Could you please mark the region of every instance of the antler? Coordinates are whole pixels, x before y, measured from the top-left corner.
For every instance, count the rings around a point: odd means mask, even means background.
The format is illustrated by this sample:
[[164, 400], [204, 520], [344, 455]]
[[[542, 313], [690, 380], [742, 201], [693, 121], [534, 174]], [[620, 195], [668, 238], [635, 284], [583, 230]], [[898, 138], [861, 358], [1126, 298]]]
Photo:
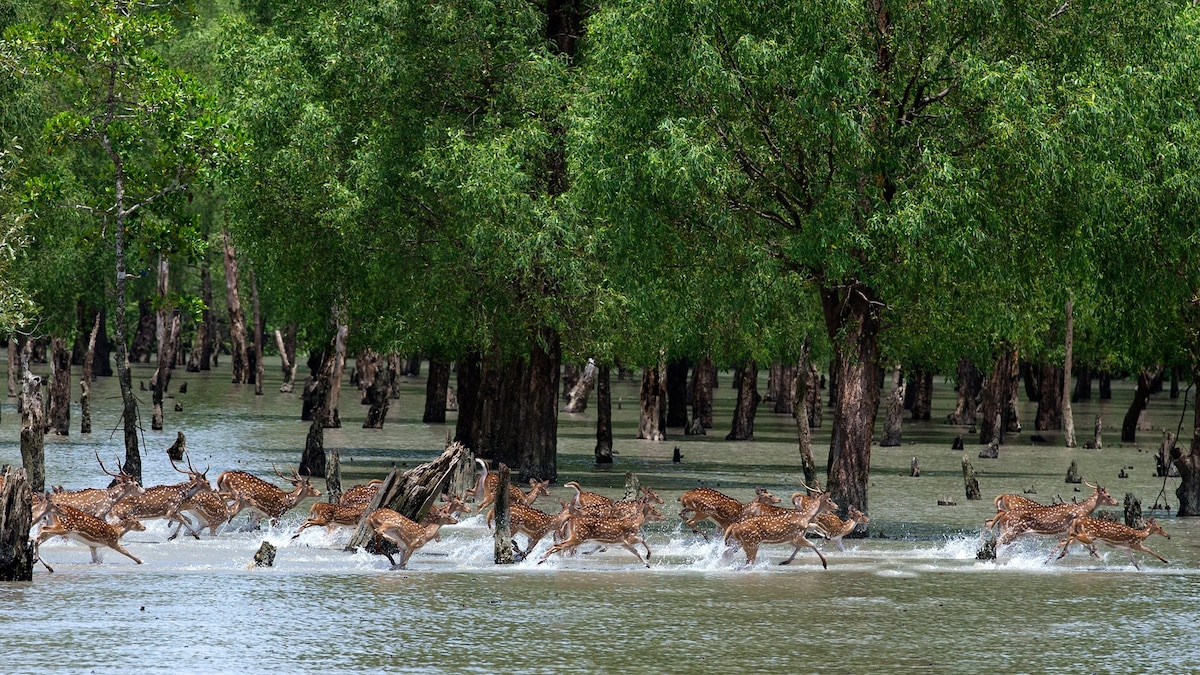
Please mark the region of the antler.
[[1083, 483], [1090, 488], [1095, 489], [1099, 486], [1086, 482], [1088, 481], [1084, 480]]
[[801, 487], [803, 487], [807, 492], [812, 493], [814, 492], [818, 494], [824, 492], [819, 485], [815, 488], [809, 486], [802, 481], [798, 481]]
[[98, 451], [94, 451], [95, 456], [104, 473], [114, 478], [118, 478], [120, 474], [116, 474], [109, 472], [103, 463], [100, 459], [98, 455]]

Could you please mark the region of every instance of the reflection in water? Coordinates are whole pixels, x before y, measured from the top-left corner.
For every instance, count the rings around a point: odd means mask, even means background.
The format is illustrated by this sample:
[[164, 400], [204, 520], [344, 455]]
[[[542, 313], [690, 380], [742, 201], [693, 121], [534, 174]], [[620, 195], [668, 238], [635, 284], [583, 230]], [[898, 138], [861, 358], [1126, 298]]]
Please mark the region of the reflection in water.
[[[975, 561], [981, 525], [992, 503], [961, 500], [961, 453], [948, 450], [957, 428], [925, 422], [906, 427], [906, 447], [874, 450], [871, 495], [872, 539], [846, 540], [847, 552], [828, 546], [829, 571], [807, 550], [788, 568], [775, 564], [790, 554], [789, 546], [765, 546], [756, 565], [746, 567], [743, 554], [691, 534], [676, 517], [678, 494], [702, 482], [747, 501], [758, 484], [784, 495], [796, 487], [798, 464], [788, 418], [761, 412], [753, 444], [680, 436], [658, 444], [617, 438], [617, 467], [605, 472], [591, 466], [591, 415], [564, 415], [559, 481], [578, 480], [587, 488], [620, 498], [626, 469], [665, 496], [667, 521], [647, 525], [653, 557], [648, 571], [618, 547], [535, 563], [551, 542], [544, 539], [524, 563], [494, 567], [491, 536], [479, 515], [469, 517], [415, 554], [407, 570], [389, 571], [384, 558], [341, 551], [350, 532], [311, 528], [292, 541], [310, 502], [305, 502], [276, 528], [241, 532], [244, 516], [215, 538], [166, 540], [168, 527], [156, 522], [122, 540], [144, 566], [105, 550], [102, 565], [90, 565], [87, 548], [59, 540], [42, 546], [57, 574], [39, 573], [31, 584], [0, 585], [0, 648], [7, 672], [149, 671], [204, 672], [276, 671], [614, 672], [638, 669], [653, 672], [924, 672], [1145, 670], [1188, 671], [1200, 666], [1191, 649], [1200, 564], [1193, 521], [1164, 520], [1174, 539], [1149, 542], [1172, 563], [1146, 560], [1136, 572], [1124, 552], [1101, 548], [1101, 561], [1077, 549], [1057, 563], [1047, 563], [1054, 542], [1027, 538], [1002, 550], [998, 562]], [[195, 465], [218, 471], [238, 468], [273, 477], [270, 467], [296, 463], [306, 430], [295, 395], [255, 396], [220, 373], [180, 377], [191, 381], [182, 413], [167, 414], [167, 431], [146, 433], [146, 483], [178, 481], [162, 450], [183, 430]], [[1150, 505], [1161, 487], [1150, 454], [1108, 445], [1101, 452], [1013, 444], [996, 460], [974, 460], [986, 496], [1034, 487], [1042, 500], [1077, 496], [1061, 479], [1071, 459], [1120, 498], [1128, 490]], [[392, 464], [412, 466], [440, 453], [446, 428], [421, 424], [423, 381], [411, 381], [383, 430], [364, 430], [352, 390], [343, 397], [344, 428], [327, 432], [326, 446], [340, 449], [346, 485], [380, 475]], [[115, 382], [101, 381], [96, 388], [95, 434], [47, 440], [48, 480], [75, 488], [107, 484], [91, 453], [121, 453], [120, 438], [101, 430], [116, 425]], [[0, 426], [0, 462], [18, 463], [17, 416], [10, 400]], [[247, 567], [263, 539], [279, 547], [275, 568]], [[718, 419], [729, 419], [734, 391], [719, 388]], [[617, 381], [613, 396], [636, 401], [636, 385]], [[922, 478], [905, 476], [913, 455], [920, 456]], [[959, 507], [937, 507], [939, 496], [959, 496]], [[683, 464], [671, 463], [673, 447], [686, 444]], [[1155, 399], [1161, 425], [1174, 413]], [[1090, 419], [1094, 407], [1077, 405], [1077, 419]], [[631, 420], [637, 406], [625, 405], [617, 421]], [[1129, 466], [1131, 479], [1117, 480], [1118, 469]], [[950, 407], [950, 391], [934, 402]]]

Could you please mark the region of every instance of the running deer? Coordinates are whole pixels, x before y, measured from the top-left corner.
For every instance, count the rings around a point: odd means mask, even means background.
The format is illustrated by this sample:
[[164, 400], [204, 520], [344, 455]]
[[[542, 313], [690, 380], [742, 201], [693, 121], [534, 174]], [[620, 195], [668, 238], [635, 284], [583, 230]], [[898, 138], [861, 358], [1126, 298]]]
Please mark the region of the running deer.
[[[710, 537], [697, 527], [698, 522], [707, 519], [713, 520], [722, 531], [740, 518], [745, 506], [741, 502], [714, 489], [706, 487], [699, 487], [686, 492], [679, 498], [682, 508], [679, 515], [691, 529], [709, 541]], [[750, 503], [757, 503], [773, 505], [782, 501], [763, 487], [757, 487], [755, 499]], [[686, 516], [690, 511], [691, 517]]]
[[[650, 548], [640, 533], [641, 527], [650, 514], [656, 512], [651, 501], [643, 495], [637, 502], [641, 507], [634, 515], [622, 518], [589, 516], [573, 516], [568, 518], [566, 524], [567, 536], [563, 541], [552, 546], [539, 561], [541, 565], [551, 554], [569, 552], [588, 541], [604, 544], [619, 544], [634, 554], [640, 562], [649, 567]], [[646, 556], [644, 560], [636, 547], [637, 543], [645, 546]]]
[[834, 541], [840, 551], [846, 551], [841, 539], [854, 531], [858, 524], [869, 524], [871, 519], [854, 506], [849, 506], [848, 511], [848, 519], [844, 521], [833, 513], [823, 512], [817, 514], [814, 520], [810, 523], [809, 528], [813, 529], [828, 541]]
[[572, 503], [576, 509], [578, 509], [595, 506], [601, 506], [613, 503], [613, 500], [597, 493], [584, 491], [576, 481], [570, 481], [563, 486], [572, 488], [576, 493]]
[[431, 541], [437, 539], [441, 525], [452, 525], [458, 522], [451, 510], [454, 506], [448, 505], [444, 507], [433, 507], [419, 524], [391, 509], [385, 508], [377, 509], [367, 516], [367, 525], [380, 537], [392, 542], [400, 549], [401, 559], [398, 565], [390, 553], [384, 551], [392, 565], [392, 569], [403, 569], [414, 551]]
[[383, 482], [381, 479], [373, 479], [367, 483], [352, 487], [342, 494], [339, 504], [343, 506], [360, 506], [365, 509], [373, 499]]
[[792, 562], [802, 546], [812, 548], [820, 559], [823, 567], [827, 569], [827, 562], [815, 545], [805, 537], [809, 525], [818, 514], [839, 508], [827, 492], [821, 493], [818, 497], [803, 501], [804, 493], [798, 492], [793, 495], [792, 502], [798, 506], [797, 510], [783, 509], [781, 513], [751, 517], [732, 524], [726, 529], [725, 543], [738, 542], [746, 552], [747, 564], [754, 564], [760, 544], [789, 543], [795, 546], [791, 556], [779, 564], [784, 565]]
[[[481, 513], [486, 508], [494, 503], [499, 482], [499, 476], [489, 472], [486, 462], [476, 459], [482, 468], [482, 472], [475, 487], [467, 491], [466, 495], [478, 499], [481, 493], [483, 498], [476, 511]], [[510, 483], [509, 487], [510, 503], [520, 503], [531, 507], [539, 495], [550, 495], [548, 488], [550, 481], [539, 481], [530, 477], [529, 481], [530, 489], [527, 494], [518, 487]], [[492, 516], [490, 512], [486, 523], [491, 526]]]
[[527, 557], [534, 547], [549, 533], [562, 530], [571, 514], [570, 504], [561, 500], [562, 509], [556, 514], [551, 515], [519, 503], [514, 503], [510, 505], [509, 523], [512, 534], [524, 534], [528, 540], [525, 550], [521, 551], [520, 547], [514, 541], [513, 546], [516, 556], [522, 560]]
[[1034, 508], [1043, 508], [1045, 505], [1020, 495], [1014, 494], [1000, 494], [995, 498], [994, 503], [997, 512], [997, 516], [985, 521], [985, 530], [992, 530], [997, 521], [999, 514], [1004, 511]]
[[261, 516], [267, 517], [272, 527], [277, 526], [281, 516], [293, 508], [306, 497], [318, 497], [322, 494], [310, 482], [309, 477], [299, 475], [297, 469], [293, 468], [290, 477], [284, 475], [272, 466], [277, 476], [292, 483], [293, 489], [288, 492], [258, 477], [244, 471], [229, 471], [221, 473], [217, 479], [218, 490], [224, 499], [237, 501], [239, 506], [238, 512], [247, 508], [251, 510], [250, 528], [256, 527]]
[[[49, 501], [48, 512], [51, 522], [42, 526], [34, 543], [36, 552], [44, 541], [57, 536], [62, 536], [86, 545], [90, 548], [92, 563], [100, 563], [99, 548], [103, 546], [113, 549], [140, 564], [143, 562], [120, 545], [119, 540], [127, 531], [144, 531], [146, 527], [135, 518], [129, 517], [121, 517], [116, 524], [111, 524], [101, 519], [65, 504], [60, 504]], [[48, 571], [53, 572], [52, 568], [43, 561]], [[41, 560], [39, 552], [36, 557]]]
[[154, 486], [146, 489], [143, 493], [127, 497], [116, 503], [110, 511], [110, 517], [120, 520], [128, 518], [135, 518], [139, 520], [165, 519], [179, 523], [198, 539], [199, 535], [191, 526], [187, 519], [179, 513], [180, 509], [184, 502], [201, 492], [212, 491], [206, 476], [208, 468], [203, 472], [196, 471], [187, 457], [188, 471], [180, 470], [172, 460], [171, 465], [178, 472], [189, 476], [189, 480], [178, 484]]
[[1169, 564], [1167, 560], [1144, 545], [1144, 540], [1154, 533], [1171, 539], [1155, 519], [1147, 519], [1145, 528], [1139, 530], [1120, 523], [1089, 517], [1078, 517], [1073, 520], [1070, 526], [1067, 538], [1060, 543], [1061, 553], [1056, 557], [1060, 559], [1065, 555], [1070, 544], [1077, 541], [1089, 547], [1092, 556], [1099, 557], [1096, 551], [1095, 541], [1101, 541], [1116, 548], [1127, 550], [1131, 561], [1136, 569], [1140, 567], [1133, 554], [1134, 549], [1151, 554], [1164, 563]]
[[[195, 517], [199, 527], [189, 530], [197, 535], [207, 527], [210, 531], [210, 536], [216, 536], [218, 529], [230, 521], [242, 508], [240, 502], [229, 504], [218, 494], [210, 490], [199, 492], [187, 499], [180, 505], [178, 512], [183, 515], [190, 514]], [[168, 537], [168, 541], [175, 539], [180, 533], [183, 528], [183, 524], [178, 524], [174, 532]]]
[[114, 479], [113, 484], [106, 489], [89, 488], [73, 491], [54, 491], [49, 498], [55, 503], [66, 505], [101, 519], [105, 519], [115, 504], [122, 499], [130, 496], [144, 494], [144, 490], [138, 483], [134, 477], [120, 470], [116, 473], [109, 472], [96, 453], [96, 458], [103, 472]]
[[615, 501], [607, 500], [603, 502], [586, 506], [579, 506], [576, 499], [567, 504], [572, 516], [623, 518], [634, 516], [643, 507], [642, 501], [650, 502], [651, 506], [646, 518], [647, 521], [661, 521], [666, 519], [654, 504], [663, 504], [664, 500], [652, 488], [641, 486], [639, 498]]
[[298, 538], [305, 528], [316, 526], [325, 526], [327, 533], [331, 533], [335, 527], [355, 527], [365, 512], [366, 506], [353, 505], [333, 504], [318, 501], [311, 505], [308, 519], [298, 528], [292, 539]]
[[993, 518], [993, 524], [1001, 527], [1001, 533], [997, 541], [997, 545], [1007, 544], [1023, 534], [1031, 534], [1059, 536], [1068, 533], [1072, 519], [1090, 515], [1099, 505], [1115, 505], [1119, 504], [1104, 487], [1084, 482], [1088, 487], [1092, 487], [1095, 491], [1088, 499], [1078, 503], [1063, 503], [1050, 506], [1002, 511]]

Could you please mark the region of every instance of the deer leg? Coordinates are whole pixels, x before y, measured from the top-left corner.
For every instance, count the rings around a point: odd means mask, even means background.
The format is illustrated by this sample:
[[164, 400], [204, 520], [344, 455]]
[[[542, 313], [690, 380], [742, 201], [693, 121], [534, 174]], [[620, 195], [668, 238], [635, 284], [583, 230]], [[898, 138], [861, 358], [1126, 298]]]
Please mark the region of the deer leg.
[[99, 555], [99, 551], [97, 546], [89, 546], [91, 554], [91, 558], [92, 564], [100, 564], [101, 560]]
[[648, 560], [645, 560], [635, 546], [625, 542], [622, 542], [621, 545], [627, 550], [633, 553], [637, 558], [637, 559], [648, 567], [650, 567]]
[[818, 556], [822, 562], [823, 568], [827, 569], [827, 563], [825, 558], [822, 554], [812, 542], [801, 535], [799, 539], [792, 542], [795, 548], [791, 556], [785, 561], [778, 564], [782, 565], [786, 565], [791, 563], [799, 552], [801, 547], [804, 546], [811, 548]]
[[1131, 557], [1133, 548], [1134, 549], [1148, 553], [1154, 556], [1164, 563], [1169, 564], [1169, 563], [1165, 558], [1146, 547], [1143, 543], [1134, 543], [1131, 548]]
[[143, 564], [143, 562], [121, 546], [119, 542], [110, 547], [135, 561], [138, 565]]

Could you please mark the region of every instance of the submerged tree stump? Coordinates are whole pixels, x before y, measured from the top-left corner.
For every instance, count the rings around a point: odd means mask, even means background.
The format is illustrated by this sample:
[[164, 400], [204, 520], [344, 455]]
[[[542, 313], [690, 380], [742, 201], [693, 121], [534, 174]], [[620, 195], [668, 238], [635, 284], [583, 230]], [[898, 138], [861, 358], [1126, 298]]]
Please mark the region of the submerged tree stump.
[[277, 550], [278, 549], [267, 541], [263, 541], [259, 549], [254, 556], [253, 560], [256, 567], [272, 567], [274, 562]]
[[1094, 436], [1092, 440], [1085, 443], [1085, 448], [1098, 450], [1102, 448], [1102, 416], [1098, 412], [1095, 417]]
[[182, 461], [186, 452], [186, 440], [185, 435], [181, 432], [177, 432], [177, 439], [173, 444], [166, 449], [166, 451], [170, 459], [174, 461]]
[[962, 456], [962, 468], [964, 480], [966, 496], [967, 500], [980, 500], [981, 496], [980, 487], [973, 468], [966, 455]]
[[1069, 484], [1078, 484], [1082, 482], [1082, 479], [1080, 475], [1076, 461], [1072, 460], [1065, 477], [1065, 482]]
[[40, 492], [45, 489], [44, 438], [46, 428], [42, 389], [42, 379], [28, 371], [27, 363], [22, 356], [24, 374], [20, 402], [22, 418], [20, 433], [20, 448], [23, 464], [31, 489]]
[[401, 474], [399, 469], [392, 469], [379, 488], [345, 549], [352, 552], [359, 547], [366, 547], [376, 537], [366, 523], [365, 516], [378, 508], [389, 508], [414, 521], [418, 522], [445, 489], [460, 466], [471, 461], [471, 454], [463, 444], [456, 442], [448, 446], [441, 455], [430, 462], [421, 465]]
[[511, 470], [506, 464], [501, 463], [497, 470], [498, 480], [494, 505], [494, 564], [514, 564], [514, 558], [512, 538], [509, 521], [510, 509], [510, 498], [509, 489], [511, 482]]
[[30, 581], [35, 562], [34, 547], [28, 535], [32, 526], [32, 491], [24, 470], [4, 467], [3, 481], [0, 485], [0, 581]]
[[911, 461], [910, 468], [910, 477], [920, 477], [920, 473], [919, 462], [918, 457], [914, 456]]
[[1127, 526], [1136, 529], [1141, 529], [1146, 526], [1146, 522], [1142, 515], [1141, 501], [1132, 493], [1126, 492], [1124, 502], [1124, 521]]
[[336, 449], [330, 452], [326, 473], [326, 482], [328, 503], [333, 504], [339, 503], [342, 495], [342, 491], [340, 479], [340, 454]]

